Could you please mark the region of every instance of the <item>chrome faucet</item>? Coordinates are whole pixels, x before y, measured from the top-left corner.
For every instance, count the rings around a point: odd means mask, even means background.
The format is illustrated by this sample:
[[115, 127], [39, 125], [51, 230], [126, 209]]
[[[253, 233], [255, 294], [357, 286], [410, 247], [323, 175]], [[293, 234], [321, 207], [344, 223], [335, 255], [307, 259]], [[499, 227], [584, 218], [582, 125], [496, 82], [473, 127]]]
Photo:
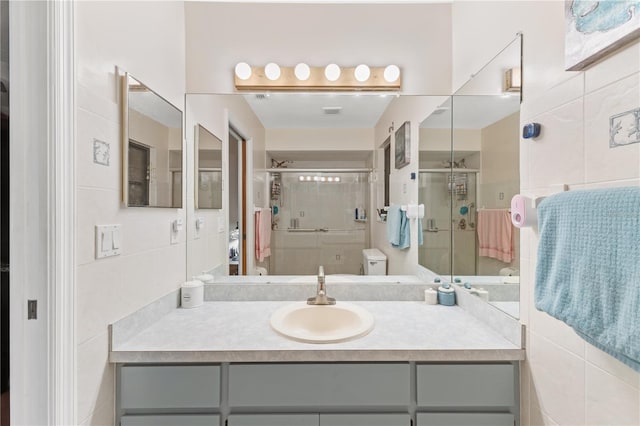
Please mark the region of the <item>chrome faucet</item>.
[[332, 305], [336, 304], [335, 298], [327, 297], [326, 294], [326, 289], [324, 269], [322, 265], [319, 267], [317, 281], [318, 281], [317, 292], [316, 296], [307, 299], [307, 304], [312, 305]]

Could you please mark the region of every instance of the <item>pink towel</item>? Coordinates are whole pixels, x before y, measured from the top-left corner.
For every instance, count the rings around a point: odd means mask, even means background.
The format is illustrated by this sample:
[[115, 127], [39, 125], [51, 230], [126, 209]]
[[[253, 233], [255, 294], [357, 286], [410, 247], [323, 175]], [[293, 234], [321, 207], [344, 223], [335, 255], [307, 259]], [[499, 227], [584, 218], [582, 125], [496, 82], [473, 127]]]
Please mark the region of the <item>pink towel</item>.
[[271, 211], [268, 209], [264, 209], [255, 213], [255, 256], [258, 261], [263, 261], [266, 257], [270, 256], [271, 222]]
[[513, 228], [508, 210], [504, 209], [483, 209], [478, 211], [478, 220], [477, 229], [479, 245], [479, 256], [494, 258], [506, 263], [511, 263], [514, 257], [513, 240]]

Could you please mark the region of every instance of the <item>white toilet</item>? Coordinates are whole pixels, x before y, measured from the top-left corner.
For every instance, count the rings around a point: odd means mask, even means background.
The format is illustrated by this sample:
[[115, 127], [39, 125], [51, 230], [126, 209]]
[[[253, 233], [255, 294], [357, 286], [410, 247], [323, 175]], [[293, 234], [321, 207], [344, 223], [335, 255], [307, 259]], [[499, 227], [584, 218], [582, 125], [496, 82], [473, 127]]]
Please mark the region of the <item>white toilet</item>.
[[379, 250], [374, 248], [372, 249], [365, 249], [362, 251], [363, 255], [364, 275], [386, 275], [386, 265], [387, 257]]

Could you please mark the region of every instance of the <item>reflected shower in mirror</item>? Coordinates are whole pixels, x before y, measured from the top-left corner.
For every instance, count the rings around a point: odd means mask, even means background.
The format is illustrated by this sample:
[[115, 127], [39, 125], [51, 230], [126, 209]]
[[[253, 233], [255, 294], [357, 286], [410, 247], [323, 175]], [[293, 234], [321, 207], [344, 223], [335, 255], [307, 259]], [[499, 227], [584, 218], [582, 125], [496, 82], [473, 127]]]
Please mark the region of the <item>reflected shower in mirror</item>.
[[155, 92], [129, 74], [122, 76], [123, 120], [123, 202], [129, 207], [155, 207], [182, 208], [182, 167], [183, 161], [182, 112]]
[[419, 264], [438, 274], [445, 276], [451, 274], [451, 199], [447, 184], [451, 168], [451, 98], [448, 99], [440, 105], [420, 124], [419, 139], [419, 159], [418, 202], [425, 205], [425, 215], [422, 222], [424, 243], [419, 250]]
[[518, 36], [453, 95], [422, 122], [420, 128], [420, 143], [419, 203], [425, 203], [426, 213], [423, 222], [424, 244], [419, 253], [419, 263], [424, 267], [443, 275], [512, 316], [519, 317], [519, 230], [511, 224], [509, 212], [511, 198], [519, 192], [519, 117], [521, 93], [510, 80], [521, 68], [521, 36]]
[[[237, 251], [236, 247], [246, 239], [247, 274], [304, 275], [311, 280], [322, 264], [326, 273], [336, 275], [361, 274], [364, 270], [363, 250], [375, 248], [390, 256], [406, 253], [391, 247], [386, 238], [386, 225], [376, 210], [387, 204], [405, 204], [418, 199], [412, 185], [405, 193], [400, 189], [404, 178], [417, 171], [417, 143], [406, 145], [414, 151], [410, 164], [400, 170], [393, 168], [394, 136], [393, 123], [409, 122], [406, 127], [416, 142], [418, 123], [447, 97], [439, 96], [393, 96], [377, 93], [256, 93], [250, 94], [187, 94], [185, 109], [188, 129], [199, 124], [220, 137], [223, 145], [222, 158], [224, 182], [222, 210], [193, 210], [193, 201], [187, 202], [187, 265], [190, 277], [205, 272], [226, 275]], [[247, 164], [246, 174], [231, 168], [245, 164], [232, 156], [228, 138], [229, 128], [238, 129], [252, 144], [247, 153], [253, 164]], [[189, 159], [188, 197], [193, 197], [197, 161]], [[264, 237], [269, 239], [269, 254], [260, 258], [255, 240]], [[240, 189], [233, 190], [232, 178], [245, 175], [249, 186], [244, 194]], [[256, 222], [265, 231], [264, 217], [270, 217], [270, 232], [256, 236]], [[227, 219], [229, 210], [238, 208], [239, 225]], [[395, 274], [414, 275], [416, 264], [401, 270], [397, 266]], [[190, 153], [194, 142], [193, 132], [186, 132], [187, 146]], [[389, 177], [385, 179], [385, 141], [389, 141], [387, 158]]]
[[197, 163], [195, 180], [197, 183], [195, 190], [196, 209], [222, 209], [222, 141], [203, 126], [198, 124], [195, 129], [195, 165]]

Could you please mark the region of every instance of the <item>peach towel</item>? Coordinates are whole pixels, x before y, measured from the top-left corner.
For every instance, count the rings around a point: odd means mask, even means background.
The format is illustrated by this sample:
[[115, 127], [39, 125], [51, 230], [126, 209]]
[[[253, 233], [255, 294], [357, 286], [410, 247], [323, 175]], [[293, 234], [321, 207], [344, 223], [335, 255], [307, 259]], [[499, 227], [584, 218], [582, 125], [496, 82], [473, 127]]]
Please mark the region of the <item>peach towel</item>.
[[514, 257], [513, 238], [513, 227], [508, 209], [483, 209], [478, 211], [478, 220], [477, 229], [479, 245], [479, 255], [496, 259], [506, 263], [511, 263]]
[[270, 256], [271, 222], [271, 210], [267, 208], [256, 212], [255, 215], [255, 256], [258, 261], [263, 261], [266, 257]]

